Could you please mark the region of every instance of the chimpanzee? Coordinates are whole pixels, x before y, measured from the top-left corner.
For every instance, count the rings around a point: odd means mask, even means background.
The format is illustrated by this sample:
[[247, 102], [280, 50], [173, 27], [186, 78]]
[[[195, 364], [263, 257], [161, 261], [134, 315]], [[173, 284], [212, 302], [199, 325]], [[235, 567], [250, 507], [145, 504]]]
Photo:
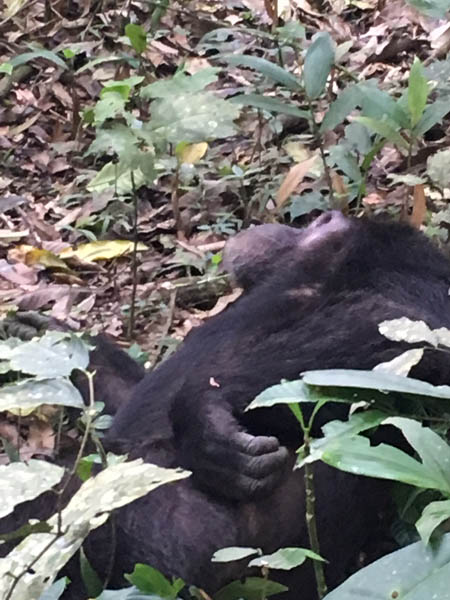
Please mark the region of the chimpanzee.
[[[243, 232], [230, 241], [224, 260], [247, 291], [230, 307], [191, 332], [180, 349], [138, 385], [129, 404], [119, 409], [107, 440], [117, 449], [145, 452], [144, 447], [153, 436], [173, 438], [177, 454], [176, 463], [193, 471], [196, 482], [202, 487], [232, 499], [256, 498], [267, 495], [284, 476], [289, 457], [286, 447], [299, 445], [299, 433], [290, 411], [284, 407], [244, 412], [250, 401], [264, 389], [285, 379], [297, 379], [303, 371], [320, 368], [369, 369], [400, 354], [404, 348], [378, 334], [378, 324], [382, 321], [403, 316], [424, 321], [431, 327], [450, 327], [450, 263], [421, 233], [403, 224], [378, 222], [344, 217], [339, 211], [324, 214], [303, 231], [276, 225], [266, 225]], [[413, 372], [414, 376], [439, 384], [450, 381], [449, 365], [444, 355], [428, 352]], [[342, 406], [332, 409], [334, 417], [341, 415]]]
[[[450, 327], [450, 264], [422, 234], [404, 225], [349, 218], [330, 211], [302, 230], [269, 224], [243, 232], [230, 241], [223, 260], [245, 292], [234, 304], [190, 333], [179, 350], [153, 372], [144, 376], [134, 389], [131, 399], [120, 406], [106, 440], [106, 447], [165, 466], [182, 466], [193, 470], [193, 478], [160, 488], [118, 511], [113, 584], [120, 584], [120, 574], [131, 570], [135, 562], [149, 563], [168, 574], [175, 574], [212, 592], [224, 583], [242, 574], [242, 564], [222, 568], [209, 562], [215, 549], [234, 545], [259, 546], [268, 552], [287, 545], [309, 546], [304, 521], [304, 488], [301, 473], [292, 471], [293, 450], [301, 444], [301, 434], [288, 409], [243, 411], [259, 392], [283, 379], [297, 379], [303, 371], [318, 368], [371, 368], [402, 353], [403, 347], [380, 336], [377, 326], [383, 320], [405, 316], [426, 321], [430, 327]], [[331, 587], [345, 577], [347, 567], [364, 546], [366, 539], [377, 536], [379, 509], [386, 505], [388, 484], [339, 472], [319, 463], [316, 468], [319, 531], [322, 553], [330, 562], [326, 571]], [[444, 355], [428, 353], [412, 374], [437, 384], [450, 382], [450, 374]], [[89, 536], [86, 551], [95, 568], [103, 574], [109, 559], [105, 555], [109, 531], [105, 526]], [[311, 568], [299, 567], [294, 593], [307, 600], [316, 598]], [[320, 417], [325, 420], [342, 416], [341, 404]]]
[[[400, 354], [404, 348], [380, 335], [377, 326], [380, 321], [403, 316], [427, 322], [430, 327], [450, 327], [450, 264], [422, 234], [405, 225], [347, 218], [334, 211], [320, 217], [303, 231], [271, 224], [243, 232], [230, 241], [225, 252], [225, 263], [246, 292], [234, 304], [190, 333], [181, 348], [154, 372], [145, 376], [135, 389], [132, 399], [120, 408], [106, 440], [106, 446], [166, 466], [180, 465], [192, 469], [193, 479], [159, 489], [118, 512], [117, 572], [130, 569], [135, 561], [149, 562], [167, 573], [174, 573], [211, 591], [240, 572], [240, 565], [223, 568], [210, 564], [209, 557], [216, 548], [229, 545], [262, 546], [267, 552], [284, 545], [308, 546], [304, 520], [303, 482], [299, 473], [292, 474], [292, 452], [302, 440], [289, 411], [281, 407], [244, 413], [245, 406], [262, 390], [284, 379], [296, 379], [305, 370], [317, 368], [371, 368]], [[345, 576], [349, 559], [359, 553], [367, 537], [376, 537], [378, 512], [386, 503], [388, 483], [352, 477], [318, 464], [316, 471], [319, 525], [323, 555], [331, 561], [326, 573], [332, 586]], [[445, 355], [428, 353], [412, 374], [436, 384], [450, 382], [450, 374]], [[295, 588], [308, 600], [316, 597], [311, 569], [299, 568]], [[328, 408], [321, 421], [342, 416], [343, 405]]]

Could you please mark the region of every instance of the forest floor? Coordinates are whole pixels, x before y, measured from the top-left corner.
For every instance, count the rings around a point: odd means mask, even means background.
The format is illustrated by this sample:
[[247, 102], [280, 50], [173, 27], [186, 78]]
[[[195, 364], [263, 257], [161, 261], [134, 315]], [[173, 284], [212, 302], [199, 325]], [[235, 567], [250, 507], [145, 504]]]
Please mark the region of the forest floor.
[[[327, 173], [312, 170], [309, 177], [294, 168], [322, 150], [331, 155], [350, 134], [340, 124], [324, 133], [320, 142], [295, 110], [273, 115], [262, 108], [243, 109], [234, 120], [235, 130], [225, 127], [212, 139], [200, 133], [188, 140], [189, 158], [179, 159], [184, 150], [166, 134], [164, 150], [156, 149], [154, 171], [144, 184], [123, 190], [116, 182], [94, 186], [102, 167], [119, 152], [113, 142], [108, 151], [95, 152], [95, 144], [112, 123], [132, 128], [131, 119], [149, 119], [149, 107], [136, 92], [137, 86], [165, 80], [182, 70], [191, 77], [209, 68], [218, 69], [208, 88], [225, 101], [244, 91], [283, 99], [304, 110], [305, 96], [278, 87], [253, 70], [223, 62], [220, 57], [231, 54], [262, 57], [301, 78], [303, 59], [316, 32], [328, 32], [336, 47], [336, 66], [328, 79], [327, 90], [315, 105], [315, 123], [319, 125], [331, 103], [349, 83], [374, 80], [376, 86], [397, 100], [406, 89], [414, 57], [419, 57], [429, 81], [438, 80], [432, 102], [442, 101], [449, 89], [450, 61], [445, 60], [450, 44], [450, 25], [441, 4], [430, 2], [426, 14], [420, 1], [332, 0], [328, 2], [243, 0], [191, 2], [149, 2], [94, 0], [6, 0], [0, 23], [0, 308], [2, 315], [14, 308], [44, 311], [80, 330], [103, 331], [120, 340], [126, 339], [134, 281], [136, 285], [136, 315], [130, 337], [149, 353], [152, 362], [161, 359], [190, 329], [210, 314], [217, 297], [230, 291], [225, 287], [208, 287], [206, 294], [198, 292], [201, 278], [220, 282], [220, 251], [227, 238], [248, 224], [279, 220], [301, 224], [309, 213], [336, 206], [347, 212], [402, 212], [445, 241], [447, 220], [432, 221], [427, 212], [431, 202], [438, 203], [436, 212], [445, 216], [447, 188], [429, 183], [430, 157], [449, 146], [448, 119], [444, 114], [407, 152], [392, 140], [380, 145], [358, 197], [352, 193], [352, 168], [347, 155], [339, 154], [331, 174], [334, 197], [327, 188]], [[135, 224], [138, 240], [136, 273], [133, 266]], [[373, 130], [380, 136], [382, 118]], [[113, 87], [115, 96], [104, 94]]]

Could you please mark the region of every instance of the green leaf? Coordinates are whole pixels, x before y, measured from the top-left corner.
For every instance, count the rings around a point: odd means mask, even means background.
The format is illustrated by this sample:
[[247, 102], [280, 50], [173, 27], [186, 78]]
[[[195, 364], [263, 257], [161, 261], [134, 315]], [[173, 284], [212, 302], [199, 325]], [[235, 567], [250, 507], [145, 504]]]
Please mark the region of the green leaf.
[[[126, 579], [132, 583], [141, 591], [164, 599], [171, 600], [176, 598], [178, 592], [181, 588], [178, 585], [174, 588], [170, 581], [158, 570], [150, 566], [143, 564], [136, 564], [134, 568], [133, 573], [125, 575]], [[175, 580], [178, 582], [181, 580]]]
[[9, 62], [5, 62], [0, 65], [0, 73], [5, 73], [9, 75], [11, 75], [13, 71], [13, 65]]
[[[440, 479], [435, 479], [424, 465], [397, 448], [384, 444], [370, 446], [370, 440], [365, 437], [359, 436], [350, 437], [344, 436], [331, 440], [321, 451], [320, 459], [327, 464], [343, 471], [355, 474], [403, 482], [420, 488], [441, 490], [447, 485]], [[312, 458], [307, 457], [304, 462], [312, 462]], [[319, 457], [315, 456], [314, 461]]]
[[354, 84], [346, 87], [331, 104], [321, 124], [320, 129], [321, 132], [325, 132], [335, 128], [338, 125], [343, 122], [346, 118], [357, 106], [361, 104], [361, 96], [358, 84]]
[[41, 405], [46, 404], [61, 406], [69, 406], [77, 408], [84, 408], [84, 403], [80, 393], [69, 380], [61, 378], [62, 379], [45, 379], [41, 380], [31, 379], [23, 380], [15, 384], [6, 385], [0, 388], [0, 411], [20, 412], [24, 414], [27, 414]]
[[442, 101], [436, 101], [426, 107], [423, 116], [415, 128], [413, 133], [417, 136], [422, 136], [437, 123], [442, 121], [442, 120], [450, 111], [450, 104], [447, 99]]
[[428, 83], [425, 77], [423, 66], [420, 60], [416, 57], [410, 71], [408, 86], [408, 106], [411, 119], [411, 127], [414, 128], [422, 117], [427, 101], [429, 88]]
[[31, 500], [43, 493], [49, 490], [61, 480], [64, 474], [64, 468], [58, 466], [41, 460], [31, 459], [28, 463], [18, 462], [7, 465], [0, 465], [0, 478], [2, 482], [0, 513], [0, 519], [11, 513], [17, 505], [23, 502]]
[[265, 59], [247, 55], [228, 55], [222, 57], [223, 60], [232, 65], [237, 65], [250, 68], [254, 70], [275, 82], [293, 91], [299, 91], [301, 87], [299, 80], [293, 75], [281, 67]]
[[270, 407], [277, 404], [286, 404], [302, 402], [313, 402], [318, 400], [318, 396], [313, 396], [309, 387], [301, 380], [297, 380], [295, 381], [290, 381], [275, 385], [268, 388], [258, 395], [248, 406], [245, 410], [250, 410], [258, 408]]
[[255, 94], [239, 94], [239, 95], [232, 97], [229, 101], [236, 104], [250, 106], [264, 110], [268, 112], [272, 112], [291, 115], [297, 117], [309, 120], [312, 117], [309, 111], [302, 110], [298, 108], [292, 103], [288, 104], [276, 98]]
[[246, 547], [228, 547], [217, 550], [213, 555], [211, 561], [214, 562], [224, 563], [239, 560], [255, 554], [261, 554], [261, 550], [256, 548]]
[[44, 378], [68, 377], [74, 369], [85, 370], [89, 362], [89, 353], [87, 345], [77, 336], [55, 331], [50, 331], [38, 339], [34, 339], [19, 346], [13, 350], [10, 356], [10, 363], [13, 370]]
[[220, 138], [225, 138], [235, 134], [234, 120], [239, 116], [239, 109], [234, 105], [207, 92], [202, 92], [197, 94], [187, 95], [178, 95], [177, 97], [157, 100], [151, 104], [152, 117], [149, 123], [149, 130], [159, 143], [168, 143], [177, 144], [184, 141], [191, 143], [214, 140]]
[[401, 417], [388, 417], [383, 424], [392, 425], [400, 429], [402, 433], [410, 444], [418, 454], [430, 477], [433, 477], [438, 484], [435, 488], [450, 494], [450, 447], [439, 435], [429, 428], [424, 426], [415, 420]]
[[400, 134], [393, 125], [386, 121], [381, 121], [368, 117], [359, 116], [361, 117], [355, 117], [355, 121], [361, 123], [374, 132], [401, 148], [408, 149], [408, 143]]
[[133, 48], [138, 55], [142, 54], [145, 50], [147, 46], [147, 35], [145, 31], [142, 26], [132, 23], [128, 23], [125, 28], [125, 34], [129, 39]]
[[330, 444], [333, 444], [336, 438], [353, 437], [362, 432], [379, 426], [386, 419], [386, 414], [376, 410], [366, 410], [351, 415], [347, 421], [341, 421], [337, 420], [328, 422], [322, 427], [323, 437], [312, 441], [309, 456], [304, 456], [299, 454], [295, 468], [302, 468], [306, 462], [312, 463], [322, 459], [322, 455]]
[[358, 85], [361, 98], [361, 107], [363, 116], [372, 118], [376, 120], [381, 120], [387, 117], [391, 121], [399, 127], [406, 128], [410, 125], [409, 115], [405, 111], [401, 103], [397, 101], [386, 92], [377, 88], [377, 80], [369, 80]]
[[450, 500], [445, 500], [443, 501], [438, 501], [432, 502], [426, 506], [420, 518], [416, 523], [416, 527], [420, 535], [423, 542], [427, 545], [429, 542], [433, 531], [443, 522], [450, 518]]
[[66, 62], [61, 59], [56, 53], [43, 49], [35, 49], [33, 51], [21, 54], [9, 60], [9, 63], [14, 67], [24, 64], [34, 59], [43, 58], [49, 61], [66, 70], [68, 69]]
[[286, 586], [261, 577], [247, 577], [244, 582], [240, 581], [235, 581], [220, 589], [214, 596], [214, 600], [260, 600], [288, 590]]
[[261, 556], [252, 560], [249, 564], [249, 567], [262, 567], [266, 566], [271, 569], [290, 570], [299, 566], [308, 558], [325, 562], [322, 557], [308, 549], [293, 547], [287, 547], [280, 549], [273, 554]]
[[309, 371], [304, 374], [303, 381], [309, 385], [368, 389], [379, 390], [385, 392], [396, 392], [434, 397], [435, 398], [450, 399], [450, 386], [434, 386], [428, 383], [415, 379], [392, 374], [374, 371], [335, 369], [323, 370]]
[[136, 189], [139, 189], [146, 182], [146, 178], [139, 168], [133, 169], [121, 163], [117, 164], [110, 162], [103, 166], [99, 173], [91, 180], [87, 187], [88, 191], [100, 193], [106, 189], [114, 188], [118, 194], [125, 194], [130, 193], [132, 189], [131, 173], [132, 169], [134, 173], [134, 180]]
[[313, 100], [319, 96], [325, 88], [327, 80], [334, 62], [335, 54], [332, 40], [328, 32], [320, 32], [312, 37], [312, 42], [307, 51], [304, 62], [303, 79], [306, 93], [309, 99]]
[[97, 102], [94, 108], [94, 120], [96, 125], [99, 126], [109, 119], [113, 119], [124, 114], [125, 110], [126, 100], [121, 92], [115, 91], [109, 91]]
[[354, 153], [354, 152], [343, 144], [341, 145], [335, 145], [329, 149], [329, 164], [335, 165], [353, 182], [359, 183], [361, 181], [362, 177], [359, 165]]
[[325, 596], [324, 600], [392, 600], [396, 598], [400, 600], [443, 600], [448, 597], [450, 574], [450, 535], [445, 535], [440, 544], [433, 546], [425, 546], [422, 541], [403, 548], [378, 560], [372, 564], [360, 570], [337, 588]]
[[[53, 515], [48, 521], [53, 530], [49, 533], [32, 534], [20, 543], [10, 554], [0, 559], [0, 582], [5, 581], [7, 577], [18, 578], [14, 596], [21, 599], [28, 598], [39, 598], [40, 594], [52, 583], [57, 574], [78, 549], [91, 530], [104, 524], [112, 510], [119, 508], [147, 494], [163, 484], [186, 478], [190, 473], [176, 469], [166, 469], [150, 464], [145, 464], [141, 459], [109, 466], [94, 477], [83, 483], [60, 514]], [[16, 477], [17, 484], [23, 484], [23, 479]], [[28, 574], [25, 579], [21, 575], [25, 570]], [[58, 544], [53, 543], [57, 532]], [[28, 568], [30, 564], [34, 565], [32, 571]], [[47, 468], [49, 463], [44, 463]]]
[[95, 598], [102, 592], [103, 588], [103, 584], [98, 575], [94, 569], [91, 565], [84, 552], [83, 548], [81, 548], [79, 557], [80, 559], [80, 571], [82, 580], [86, 589], [88, 593], [88, 598]]
[[209, 85], [218, 79], [219, 68], [208, 67], [190, 76], [181, 71], [177, 72], [171, 79], [157, 81], [142, 88], [140, 92], [141, 97], [145, 99], [164, 98], [170, 99], [179, 95], [194, 94], [201, 92]]

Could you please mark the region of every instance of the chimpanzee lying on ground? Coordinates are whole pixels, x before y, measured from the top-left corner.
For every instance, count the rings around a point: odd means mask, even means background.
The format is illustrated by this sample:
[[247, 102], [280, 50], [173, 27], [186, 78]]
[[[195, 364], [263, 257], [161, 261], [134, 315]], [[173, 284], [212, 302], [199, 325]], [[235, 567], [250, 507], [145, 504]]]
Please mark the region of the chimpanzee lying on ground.
[[[177, 575], [212, 592], [225, 582], [240, 575], [240, 567], [211, 565], [210, 557], [215, 549], [231, 545], [262, 546], [266, 552], [287, 545], [308, 546], [304, 516], [303, 482], [300, 473], [291, 473], [292, 452], [302, 441], [290, 411], [279, 408], [243, 413], [246, 406], [259, 392], [285, 378], [294, 380], [305, 370], [319, 368], [371, 368], [400, 354], [403, 348], [378, 334], [378, 322], [402, 316], [426, 321], [430, 327], [450, 327], [450, 264], [421, 234], [405, 226], [350, 219], [334, 212], [325, 214], [304, 231], [278, 226], [263, 226], [240, 234], [228, 244], [225, 261], [246, 293], [223, 312], [189, 334], [180, 350], [138, 384], [131, 400], [119, 408], [105, 446], [166, 466], [180, 465], [193, 470], [194, 478], [161, 488], [120, 510], [117, 516], [117, 548], [114, 574], [130, 571], [136, 562], [146, 562], [169, 574]], [[352, 476], [318, 465], [316, 475], [321, 552], [330, 562], [326, 574], [331, 587], [346, 575], [346, 569], [364, 546], [365, 539], [377, 536], [377, 508], [383, 507], [387, 496], [385, 483]], [[429, 352], [412, 374], [437, 384], [450, 381], [449, 369], [445, 356]], [[106, 552], [108, 531], [104, 527], [90, 536], [86, 549], [94, 567], [103, 572], [108, 559]], [[311, 568], [298, 568], [295, 593], [305, 600], [316, 598]], [[323, 415], [322, 421], [342, 416], [342, 405]]]

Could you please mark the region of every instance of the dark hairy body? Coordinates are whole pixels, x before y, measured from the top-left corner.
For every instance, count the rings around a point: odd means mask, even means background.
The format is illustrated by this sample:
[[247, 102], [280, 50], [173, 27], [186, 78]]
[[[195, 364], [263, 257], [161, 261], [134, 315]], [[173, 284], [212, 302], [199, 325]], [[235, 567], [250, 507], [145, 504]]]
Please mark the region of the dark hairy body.
[[[228, 243], [224, 261], [245, 293], [227, 309], [190, 333], [176, 353], [150, 374], [145, 375], [115, 353], [121, 352], [103, 340], [92, 357], [92, 367], [98, 369], [97, 388], [116, 417], [105, 441], [106, 448], [164, 466], [182, 466], [193, 471], [193, 478], [160, 488], [118, 511], [113, 585], [121, 585], [121, 573], [131, 571], [136, 562], [143, 562], [205, 588], [210, 594], [245, 571], [243, 564], [215, 565], [209, 561], [215, 549], [235, 545], [262, 547], [267, 553], [286, 545], [309, 546], [304, 516], [304, 486], [301, 472], [292, 472], [295, 449], [302, 443], [300, 430], [288, 409], [244, 411], [258, 393], [284, 379], [296, 379], [306, 370], [328, 368], [369, 369], [402, 353], [404, 347], [381, 336], [377, 328], [380, 321], [404, 316], [425, 322], [431, 327], [450, 327], [450, 264], [424, 236], [406, 226], [345, 218], [339, 213], [326, 213], [304, 231], [272, 224], [241, 233]], [[389, 502], [389, 483], [354, 477], [319, 464], [315, 469], [318, 503], [318, 522], [322, 556], [328, 559], [327, 578], [331, 587], [347, 576], [367, 541], [379, 535], [379, 514]], [[411, 374], [436, 384], [450, 383], [449, 365], [444, 354], [428, 352]], [[104, 550], [109, 543], [109, 528], [103, 527], [89, 536], [85, 549], [95, 568], [104, 575], [109, 559]], [[316, 595], [311, 565], [304, 565], [296, 570], [292, 597], [314, 600]], [[331, 419], [345, 418], [347, 407], [337, 404], [319, 412], [318, 426]], [[84, 596], [73, 584], [66, 597], [77, 599]]]

